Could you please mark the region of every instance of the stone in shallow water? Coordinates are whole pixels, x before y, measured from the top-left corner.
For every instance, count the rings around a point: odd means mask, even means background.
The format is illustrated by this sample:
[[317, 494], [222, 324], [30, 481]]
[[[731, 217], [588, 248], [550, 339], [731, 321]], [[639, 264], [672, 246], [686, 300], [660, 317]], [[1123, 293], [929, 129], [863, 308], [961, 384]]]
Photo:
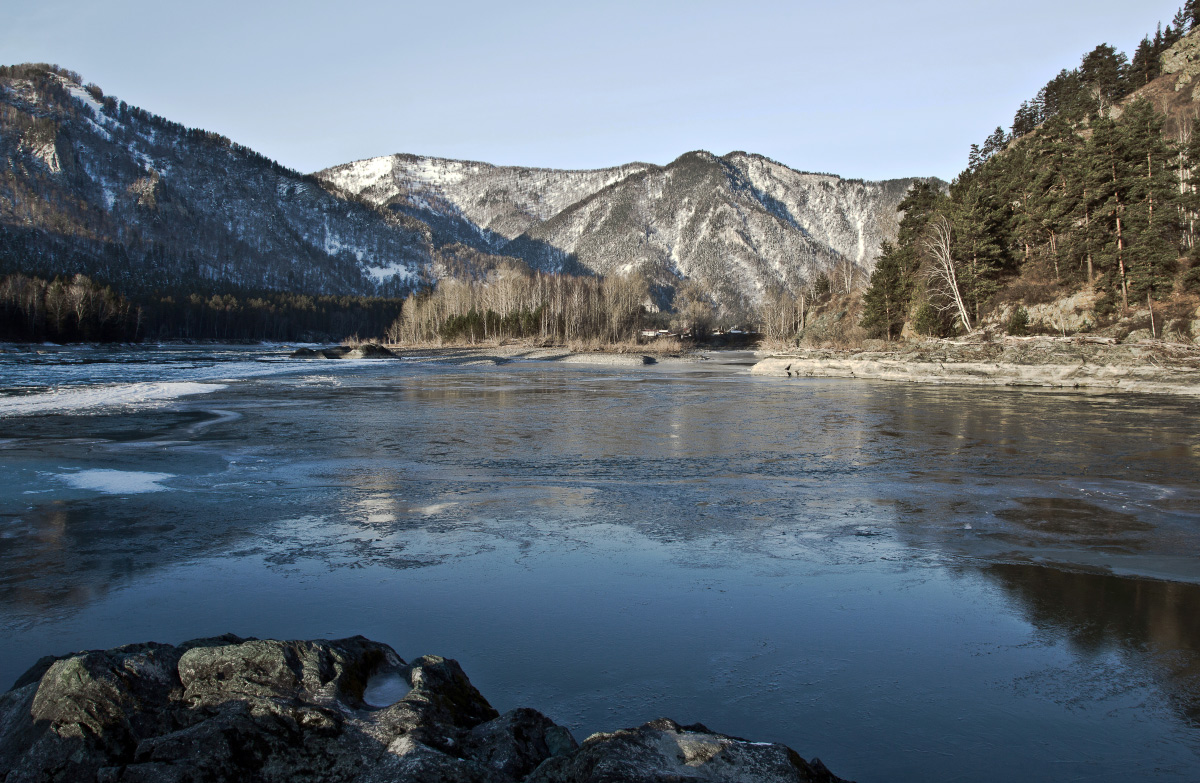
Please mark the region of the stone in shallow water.
[[786, 746], [744, 741], [663, 719], [635, 729], [595, 735], [580, 747], [568, 731], [537, 711], [524, 708], [498, 715], [453, 660], [427, 655], [407, 664], [388, 646], [359, 637], [333, 641], [285, 641], [246, 639], [230, 635], [173, 645], [149, 643], [42, 659], [0, 698], [0, 770], [8, 770], [4, 782], [93, 780], [159, 783], [190, 781], [459, 781], [477, 783], [691, 780], [838, 781], [817, 762], [807, 763]]

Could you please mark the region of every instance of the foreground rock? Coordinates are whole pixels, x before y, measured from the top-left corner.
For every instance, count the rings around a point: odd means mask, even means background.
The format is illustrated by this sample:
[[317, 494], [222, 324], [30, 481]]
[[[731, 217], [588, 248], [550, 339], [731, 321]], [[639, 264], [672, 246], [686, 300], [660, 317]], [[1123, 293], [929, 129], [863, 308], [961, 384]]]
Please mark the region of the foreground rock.
[[961, 343], [933, 340], [899, 346], [891, 350], [836, 351], [830, 350], [807, 350], [771, 356], [760, 360], [752, 369], [752, 374], [788, 377], [837, 377], [964, 385], [1033, 386], [1200, 396], [1200, 349], [1190, 346], [1160, 343], [1123, 344], [1094, 338], [1010, 338], [984, 343]]
[[661, 719], [638, 728], [593, 735], [580, 747], [568, 731], [533, 709], [517, 709], [500, 716], [476, 690], [455, 661], [428, 655], [406, 664], [387, 646], [358, 637], [335, 641], [272, 641], [227, 636], [193, 641], [177, 646], [149, 643], [41, 660], [0, 698], [0, 781], [127, 781], [177, 783], [188, 781], [432, 781], [499, 783], [524, 780], [551, 783], [619, 781], [839, 781], [816, 760], [810, 764], [784, 745], [749, 742]]

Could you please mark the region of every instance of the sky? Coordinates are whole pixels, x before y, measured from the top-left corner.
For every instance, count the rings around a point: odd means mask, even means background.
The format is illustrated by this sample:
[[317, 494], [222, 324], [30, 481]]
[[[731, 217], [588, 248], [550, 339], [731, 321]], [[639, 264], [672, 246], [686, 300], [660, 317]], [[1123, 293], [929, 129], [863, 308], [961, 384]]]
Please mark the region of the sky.
[[475, 0], [292, 2], [132, 0], [0, 0], [0, 63], [51, 62], [78, 72], [109, 94], [184, 125], [216, 131], [302, 172], [397, 152], [552, 168], [595, 168], [635, 161], [664, 164], [691, 150], [758, 152], [796, 169], [869, 179], [933, 175], [949, 180], [965, 167], [968, 149], [999, 125], [1008, 127], [1019, 104], [1097, 45], [1106, 42], [1130, 55], [1143, 36], [1171, 20], [1181, 0], [1012, 0], [1008, 2], [810, 2], [806, 0], [587, 2], [483, 2]]

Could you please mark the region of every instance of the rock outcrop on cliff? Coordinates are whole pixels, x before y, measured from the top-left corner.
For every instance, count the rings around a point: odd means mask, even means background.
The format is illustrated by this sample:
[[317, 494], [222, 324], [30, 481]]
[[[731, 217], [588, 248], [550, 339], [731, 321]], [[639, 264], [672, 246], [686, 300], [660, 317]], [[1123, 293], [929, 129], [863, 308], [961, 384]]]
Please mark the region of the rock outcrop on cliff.
[[189, 781], [448, 781], [466, 783], [648, 781], [839, 781], [819, 761], [807, 762], [786, 746], [746, 741], [662, 719], [631, 729], [593, 735], [580, 746], [568, 731], [535, 710], [522, 708], [499, 714], [473, 686], [456, 661], [427, 655], [406, 664], [390, 647], [359, 637], [334, 641], [273, 641], [224, 636], [171, 645], [148, 643], [42, 659], [0, 698], [0, 781], [128, 781], [174, 783]]

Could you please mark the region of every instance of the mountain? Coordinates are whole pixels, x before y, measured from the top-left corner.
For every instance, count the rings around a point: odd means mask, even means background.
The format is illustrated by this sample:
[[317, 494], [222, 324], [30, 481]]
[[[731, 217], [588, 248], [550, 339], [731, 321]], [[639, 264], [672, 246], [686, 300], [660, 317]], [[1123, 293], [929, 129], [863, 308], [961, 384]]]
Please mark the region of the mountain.
[[563, 170], [496, 166], [484, 163], [399, 154], [342, 164], [317, 173], [317, 177], [344, 191], [353, 193], [374, 204], [418, 218], [434, 228], [434, 239], [440, 245], [459, 242], [487, 250], [498, 250], [523, 233], [597, 191], [651, 167], [641, 162], [600, 170]]
[[213, 133], [189, 129], [109, 97], [94, 85], [83, 86], [78, 75], [50, 66], [0, 67], [0, 270], [47, 276], [78, 272], [102, 278], [129, 292], [156, 290], [285, 290], [311, 294], [403, 294], [419, 283], [431, 265], [433, 246], [429, 227], [412, 218], [360, 202]]
[[542, 271], [609, 274], [638, 270], [647, 274], [663, 307], [683, 285], [728, 311], [745, 310], [775, 290], [797, 292], [826, 276], [863, 278], [872, 267], [882, 240], [896, 236], [896, 207], [914, 179], [870, 182], [799, 172], [761, 156], [738, 152], [719, 157], [706, 152], [690, 152], [665, 166], [638, 163], [587, 171], [528, 168], [398, 154], [350, 163], [305, 176], [214, 133], [190, 129], [121, 102], [55, 65], [0, 67], [0, 271], [41, 275], [87, 273], [133, 295], [142, 292], [288, 291], [307, 294], [400, 295], [445, 276], [478, 273], [517, 260]]
[[797, 291], [841, 265], [864, 275], [870, 272], [882, 240], [896, 237], [896, 207], [915, 178], [870, 183], [796, 171], [765, 157], [736, 152], [720, 157], [701, 151], [686, 154], [664, 167], [639, 163], [587, 172], [493, 166], [483, 163], [401, 155], [386, 156], [341, 165], [316, 173], [319, 180], [381, 206], [430, 224], [437, 244], [461, 243], [486, 252], [517, 257], [536, 269], [609, 274], [644, 269], [660, 287], [671, 289], [683, 279], [693, 280], [715, 301], [728, 309], [755, 304], [773, 287]]

